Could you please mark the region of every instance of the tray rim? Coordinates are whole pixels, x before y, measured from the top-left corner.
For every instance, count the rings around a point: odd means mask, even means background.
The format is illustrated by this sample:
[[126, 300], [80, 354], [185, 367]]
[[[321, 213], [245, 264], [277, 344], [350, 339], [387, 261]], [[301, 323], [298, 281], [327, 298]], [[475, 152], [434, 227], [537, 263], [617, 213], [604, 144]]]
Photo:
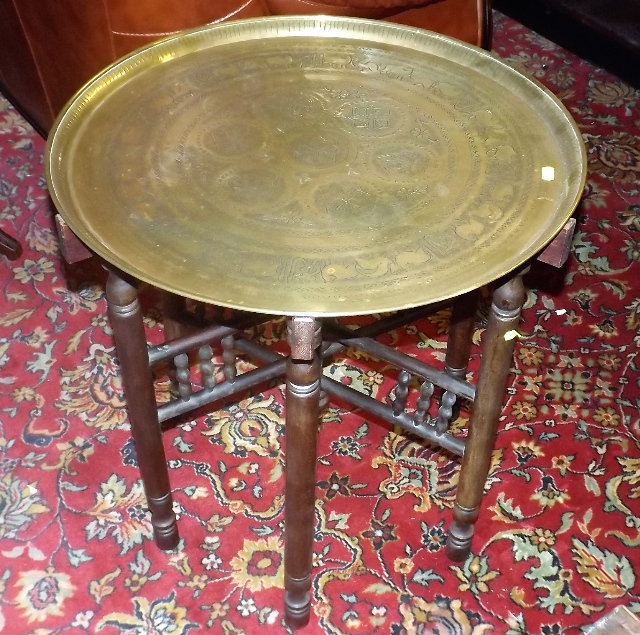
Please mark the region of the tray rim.
[[[250, 308], [230, 302], [221, 302], [203, 294], [176, 288], [134, 266], [114, 262], [108, 257], [111, 253], [96, 234], [92, 233], [69, 208], [77, 208], [71, 201], [67, 206], [56, 186], [56, 178], [65, 179], [56, 172], [55, 158], [60, 156], [58, 146], [68, 146], [67, 138], [69, 129], [73, 129], [75, 118], [80, 117], [87, 104], [105, 89], [105, 84], [117, 86], [119, 82], [136, 76], [134, 72], [128, 74], [125, 68], [133, 62], [138, 69], [163, 63], [153, 59], [154, 53], [171, 59], [202, 50], [230, 44], [229, 40], [216, 41], [215, 37], [217, 32], [234, 31], [239, 35], [247, 33], [253, 37], [241, 37], [232, 41], [247, 42], [252, 40], [311, 36], [344, 38], [350, 40], [358, 40], [362, 34], [370, 44], [404, 45], [401, 40], [411, 39], [411, 49], [442, 57], [432, 50], [433, 42], [439, 42], [458, 51], [470, 53], [478, 61], [487, 59], [489, 64], [543, 95], [564, 119], [566, 138], [574, 137], [576, 144], [572, 149], [580, 156], [580, 165], [575, 167], [580, 176], [575, 180], [571, 198], [567, 196], [565, 213], [557, 215], [557, 221], [536, 244], [524, 257], [514, 258], [498, 277], [502, 277], [522, 266], [547, 246], [573, 214], [583, 194], [587, 176], [587, 155], [581, 132], [568, 109], [555, 94], [534, 77], [514, 67], [495, 53], [439, 33], [405, 25], [369, 19], [338, 16], [268, 16], [209, 24], [182, 31], [138, 48], [115, 61], [86, 82], [68, 101], [58, 115], [47, 138], [45, 153], [45, 176], [50, 196], [57, 210], [72, 230], [88, 248], [113, 266], [141, 281], [195, 300], [262, 313], [276, 314], [273, 309]], [[370, 309], [343, 311], [279, 311], [279, 315], [311, 315], [319, 317], [370, 314]], [[429, 304], [456, 297], [495, 280], [494, 276], [482, 282], [473, 284], [452, 294], [430, 300]], [[288, 32], [263, 31], [258, 27], [272, 23], [289, 26]], [[375, 312], [399, 310], [424, 305], [424, 302], [409, 302], [400, 306], [374, 310]], [[198, 37], [204, 45], [191, 47], [185, 45], [183, 50], [170, 51], [177, 40], [180, 44], [197, 42]], [[303, 26], [303, 30], [291, 30], [294, 25]], [[385, 35], [393, 36], [389, 41]]]

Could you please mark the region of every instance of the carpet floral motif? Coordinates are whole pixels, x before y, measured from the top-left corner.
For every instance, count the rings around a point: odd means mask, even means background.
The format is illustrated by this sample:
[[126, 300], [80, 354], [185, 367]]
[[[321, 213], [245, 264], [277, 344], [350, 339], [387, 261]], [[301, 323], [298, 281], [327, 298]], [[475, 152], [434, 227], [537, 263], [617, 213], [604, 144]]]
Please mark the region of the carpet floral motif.
[[[457, 564], [446, 559], [444, 545], [458, 478], [458, 462], [336, 402], [325, 409], [319, 441], [312, 619], [305, 633], [352, 634], [573, 635], [621, 603], [640, 614], [640, 284], [640, 92], [507, 18], [496, 13], [494, 52], [547, 86], [561, 98], [579, 125], [586, 145], [589, 171], [569, 263], [561, 273], [534, 266], [482, 510], [470, 557]], [[0, 633], [10, 635], [152, 635], [288, 633], [283, 621], [283, 386], [277, 386], [166, 430], [165, 445], [182, 540], [177, 551], [165, 554], [155, 547], [127, 418], [100, 270], [93, 266], [63, 267], [43, 175], [44, 143], [5, 100], [0, 98], [0, 223], [25, 246], [21, 260], [0, 263]], [[379, 399], [387, 399], [397, 377], [381, 362], [348, 351], [324, 372]], [[405, 352], [441, 364], [450, 314], [443, 310], [384, 337]], [[149, 342], [161, 342], [163, 323], [152, 291], [144, 301]], [[282, 321], [255, 330], [265, 344], [282, 345]], [[468, 414], [464, 409], [453, 427], [462, 435]], [[484, 331], [480, 318], [474, 340], [480, 342]], [[474, 351], [470, 372], [478, 369], [478, 351]], [[159, 399], [167, 385], [158, 383]]]

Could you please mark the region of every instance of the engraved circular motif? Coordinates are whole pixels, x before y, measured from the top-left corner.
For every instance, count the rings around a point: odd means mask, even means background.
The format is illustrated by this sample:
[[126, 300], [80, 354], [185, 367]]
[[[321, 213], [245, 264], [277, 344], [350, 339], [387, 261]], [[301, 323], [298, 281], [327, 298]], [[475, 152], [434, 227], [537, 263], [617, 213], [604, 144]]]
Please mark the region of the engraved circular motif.
[[334, 169], [339, 166], [345, 167], [356, 154], [356, 149], [340, 131], [306, 131], [292, 138], [287, 145], [287, 150], [290, 158], [301, 167], [320, 170]]
[[285, 88], [283, 92], [274, 94], [267, 90], [260, 100], [251, 104], [256, 117], [266, 116], [282, 126], [292, 124], [299, 125], [303, 119], [315, 117], [324, 112], [324, 106], [322, 100], [313, 92]]
[[433, 174], [438, 168], [437, 157], [426, 148], [420, 147], [406, 143], [395, 143], [380, 147], [374, 157], [373, 162], [376, 170], [385, 176], [397, 179], [427, 179], [429, 169]]
[[225, 156], [236, 156], [257, 151], [265, 141], [260, 127], [242, 120], [227, 120], [210, 124], [203, 128], [201, 142], [203, 147], [217, 154]]
[[179, 294], [217, 304], [279, 314], [341, 315], [395, 310], [442, 300], [494, 280], [531, 258], [555, 235], [575, 206], [584, 182], [584, 153], [579, 134], [568, 113], [550, 93], [490, 55], [453, 40], [383, 22], [321, 17], [285, 17], [241, 21], [205, 27], [152, 45], [123, 59], [88, 85], [65, 110], [49, 138], [47, 177], [54, 202], [74, 232], [103, 258], [137, 278]]
[[400, 105], [384, 98], [375, 98], [350, 101], [341, 105], [338, 111], [338, 115], [341, 121], [345, 123], [348, 129], [357, 134], [365, 136], [385, 136], [394, 134], [404, 122], [406, 117], [400, 110]]
[[271, 170], [250, 169], [241, 171], [232, 171], [226, 174], [219, 179], [224, 185], [224, 191], [232, 201], [243, 206], [270, 205], [282, 196], [284, 185], [282, 177], [277, 173]]
[[344, 179], [331, 182], [318, 188], [314, 195], [314, 203], [318, 211], [323, 214], [332, 223], [339, 225], [356, 223], [360, 224], [364, 223], [368, 227], [374, 225], [380, 218], [387, 224], [393, 211], [387, 199], [377, 190], [370, 185], [356, 179]]

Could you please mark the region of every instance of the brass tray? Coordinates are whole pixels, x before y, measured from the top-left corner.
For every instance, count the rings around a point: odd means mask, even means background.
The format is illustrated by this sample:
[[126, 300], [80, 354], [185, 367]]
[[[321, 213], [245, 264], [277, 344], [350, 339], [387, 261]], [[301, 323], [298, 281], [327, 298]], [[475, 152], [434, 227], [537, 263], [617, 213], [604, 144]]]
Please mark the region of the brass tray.
[[327, 17], [276, 17], [225, 23], [192, 30], [144, 48], [119, 61], [89, 82], [69, 103], [57, 121], [48, 142], [47, 177], [53, 201], [71, 229], [97, 254], [127, 273], [163, 289], [206, 302], [272, 314], [328, 316], [382, 312], [422, 305], [449, 298], [494, 280], [534, 256], [554, 237], [574, 210], [585, 183], [585, 153], [577, 127], [564, 107], [551, 93], [487, 52], [445, 37], [417, 29], [375, 21]]

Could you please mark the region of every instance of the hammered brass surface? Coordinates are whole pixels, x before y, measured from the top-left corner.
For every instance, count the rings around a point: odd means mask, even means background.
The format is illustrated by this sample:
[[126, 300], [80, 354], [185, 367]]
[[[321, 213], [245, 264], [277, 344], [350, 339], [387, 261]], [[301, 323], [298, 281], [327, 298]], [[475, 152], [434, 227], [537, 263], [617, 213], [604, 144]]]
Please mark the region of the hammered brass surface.
[[563, 105], [542, 87], [484, 51], [438, 35], [398, 25], [356, 19], [280, 17], [227, 23], [198, 29], [147, 47], [115, 64], [82, 89], [59, 118], [49, 139], [47, 175], [55, 205], [75, 233], [95, 252], [124, 271], [155, 286], [206, 302], [273, 314], [328, 316], [378, 312], [417, 306], [452, 297], [496, 279], [529, 259], [552, 239], [575, 208], [585, 182], [585, 155], [579, 132]]

